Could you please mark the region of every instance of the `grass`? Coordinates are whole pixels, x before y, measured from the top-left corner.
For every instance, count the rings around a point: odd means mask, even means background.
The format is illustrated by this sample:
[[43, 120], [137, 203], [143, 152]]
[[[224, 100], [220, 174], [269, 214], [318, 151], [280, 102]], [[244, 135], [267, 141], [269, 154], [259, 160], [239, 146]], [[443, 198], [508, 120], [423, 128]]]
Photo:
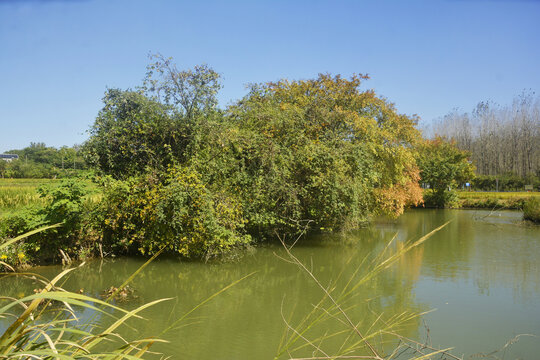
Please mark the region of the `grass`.
[[523, 209], [524, 213], [524, 220], [528, 220], [540, 224], [540, 197], [534, 197], [536, 198], [531, 198], [528, 200], [526, 202]]
[[540, 192], [477, 192], [459, 191], [458, 195], [460, 199], [491, 199], [495, 198], [498, 199], [521, 198], [536, 197], [540, 197]]
[[540, 192], [474, 192], [458, 191], [458, 207], [463, 208], [497, 209], [514, 209], [519, 210], [523, 209], [526, 201], [531, 198], [540, 198]]
[[[42, 206], [47, 204], [47, 199], [41, 198], [37, 191], [40, 186], [59, 184], [63, 180], [57, 179], [0, 179], [0, 219], [10, 214], [29, 206], [35, 205]], [[86, 183], [90, 191], [88, 199], [91, 201], [98, 201], [101, 195], [95, 192], [96, 186], [88, 180], [80, 180]]]
[[[393, 248], [396, 235], [371, 261], [366, 257], [355, 270], [344, 286], [339, 286], [337, 282], [339, 278], [329, 284], [322, 284], [312, 271], [313, 264], [309, 265], [305, 264], [294, 255], [292, 249], [296, 241], [290, 247], [282, 240], [287, 257], [283, 260], [295, 264], [321, 290], [322, 298], [295, 326], [282, 314], [286, 329], [279, 347], [275, 360], [285, 356], [289, 359], [301, 360], [330, 359], [365, 359], [384, 360], [408, 358], [413, 359], [460, 359], [450, 353], [450, 348], [438, 349], [402, 336], [398, 333], [406, 323], [418, 318], [424, 314], [408, 311], [388, 317], [383, 314], [375, 314], [375, 320], [367, 326], [362, 325], [363, 318], [354, 318], [350, 312], [365, 294], [365, 287], [381, 273], [390, 269], [406, 253], [422, 244], [433, 235], [445, 227], [449, 221], [419, 239], [406, 242], [403, 247]], [[335, 339], [340, 345], [336, 348], [327, 343]], [[313, 329], [318, 329], [316, 337], [310, 339]]]
[[46, 200], [39, 197], [37, 190], [39, 186], [47, 184], [53, 184], [59, 182], [59, 180], [43, 179], [0, 179], [0, 209], [2, 212], [9, 211], [11, 212], [29, 205], [38, 204], [38, 205], [45, 204]]
[[[34, 275], [33, 279], [39, 279], [44, 287], [36, 293], [17, 299], [6, 297], [0, 297], [0, 318], [12, 319], [11, 323], [0, 336], [0, 359], [16, 358], [23, 359], [140, 359], [148, 352], [151, 345], [162, 340], [147, 338], [128, 341], [116, 334], [117, 329], [131, 319], [140, 318], [138, 314], [144, 309], [169, 299], [160, 299], [145, 304], [133, 310], [128, 311], [104, 301], [81, 294], [67, 291], [57, 285], [66, 275], [76, 269], [72, 268], [63, 271], [50, 281], [40, 279]], [[111, 317], [114, 321], [107, 327], [99, 330], [92, 324], [85, 324], [80, 322], [74, 309], [86, 309], [106, 317]], [[16, 242], [21, 241], [34, 233], [58, 226], [53, 225], [30, 232], [0, 244], [1, 251]], [[17, 276], [28, 278], [32, 274], [18, 274], [7, 264], [1, 264], [11, 272], [0, 273], [0, 277]], [[100, 344], [105, 341], [115, 343], [111, 350], [105, 350]]]

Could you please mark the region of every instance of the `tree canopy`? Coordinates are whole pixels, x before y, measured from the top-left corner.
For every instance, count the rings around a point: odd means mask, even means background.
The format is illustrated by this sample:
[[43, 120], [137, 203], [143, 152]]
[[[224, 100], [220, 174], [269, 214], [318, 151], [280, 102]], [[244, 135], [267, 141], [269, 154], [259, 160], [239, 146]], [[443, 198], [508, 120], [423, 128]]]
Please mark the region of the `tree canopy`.
[[474, 166], [470, 160], [470, 153], [459, 149], [453, 141], [449, 141], [439, 136], [432, 140], [427, 140], [419, 146], [418, 164], [421, 170], [420, 174], [423, 183], [427, 184], [434, 193], [433, 205], [442, 207], [450, 201], [450, 190], [474, 178]]

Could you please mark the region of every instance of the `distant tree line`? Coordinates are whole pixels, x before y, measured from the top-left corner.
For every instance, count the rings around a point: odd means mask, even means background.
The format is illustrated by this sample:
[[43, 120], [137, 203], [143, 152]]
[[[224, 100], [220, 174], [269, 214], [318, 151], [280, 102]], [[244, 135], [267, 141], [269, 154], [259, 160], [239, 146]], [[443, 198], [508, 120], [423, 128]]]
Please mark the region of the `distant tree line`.
[[7, 154], [15, 154], [19, 156], [19, 160], [15, 160], [8, 162], [0, 159], [0, 177], [5, 178], [51, 178], [72, 175], [74, 171], [79, 170], [88, 169], [83, 157], [79, 155], [79, 146], [68, 147], [64, 146], [60, 148], [50, 147], [46, 146], [45, 143], [37, 142], [32, 142], [29, 146], [22, 149], [16, 149], [5, 152]]
[[500, 106], [488, 101], [479, 103], [471, 113], [466, 113], [455, 110], [433, 124], [433, 130], [435, 134], [453, 140], [460, 149], [468, 151], [472, 154], [472, 159], [476, 167], [478, 175], [486, 175], [485, 179], [505, 176], [510, 187], [517, 183], [515, 178], [527, 179], [538, 178], [540, 174], [540, 98], [531, 92], [524, 92], [513, 100], [512, 104], [508, 106]]

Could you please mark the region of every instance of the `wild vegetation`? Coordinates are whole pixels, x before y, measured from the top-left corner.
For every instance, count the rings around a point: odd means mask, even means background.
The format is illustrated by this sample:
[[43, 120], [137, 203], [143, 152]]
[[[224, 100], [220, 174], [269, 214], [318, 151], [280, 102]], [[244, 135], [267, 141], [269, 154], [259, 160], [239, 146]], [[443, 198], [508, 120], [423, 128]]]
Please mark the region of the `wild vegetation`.
[[455, 189], [465, 182], [470, 182], [474, 177], [474, 167], [469, 160], [470, 154], [457, 148], [454, 143], [446, 141], [437, 136], [434, 140], [427, 140], [420, 146], [417, 161], [421, 171], [421, 180], [428, 189], [424, 191], [424, 202], [425, 206], [434, 207], [444, 207], [456, 205], [457, 195]]
[[526, 202], [531, 198], [540, 198], [540, 193], [536, 192], [484, 192], [462, 191], [457, 192], [456, 208], [484, 209], [497, 210], [506, 209], [523, 210]]
[[[39, 239], [31, 237], [5, 255], [15, 263], [26, 261], [57, 261], [62, 258], [109, 254], [153, 254], [163, 246], [170, 253], [185, 257], [210, 259], [281, 233], [298, 233], [307, 228], [311, 231], [339, 231], [357, 228], [376, 215], [399, 216], [407, 206], [421, 205], [443, 207], [456, 205], [455, 189], [464, 183], [474, 181], [474, 167], [468, 159], [473, 155], [459, 148], [461, 143], [439, 138], [424, 141], [416, 127], [418, 118], [399, 114], [393, 105], [370, 90], [360, 90], [367, 76], [353, 75], [350, 79], [321, 73], [316, 79], [293, 81], [284, 80], [252, 85], [245, 97], [224, 109], [217, 108], [217, 93], [221, 87], [219, 74], [205, 64], [189, 70], [178, 70], [171, 60], [156, 54], [141, 86], [134, 89], [108, 89], [103, 99], [104, 104], [89, 132], [89, 139], [80, 147], [55, 149], [36, 143], [18, 152], [20, 159], [7, 164], [1, 160], [3, 175], [28, 176], [23, 169], [45, 167], [55, 176], [69, 175], [71, 179], [39, 190], [36, 194], [22, 188], [0, 187], [0, 209], [12, 209], [1, 213], [0, 235], [7, 237], [57, 222], [65, 224], [62, 228], [41, 234]], [[429, 187], [422, 195], [421, 183]], [[80, 173], [87, 165], [92, 171]], [[19, 205], [29, 205], [14, 212]]]
[[535, 223], [540, 223], [540, 198], [538, 197], [531, 197], [525, 202], [523, 207], [524, 215], [524, 219], [527, 220], [531, 221]]
[[86, 160], [100, 175], [102, 201], [90, 213], [92, 228], [107, 251], [151, 254], [164, 244], [170, 252], [184, 256], [210, 258], [279, 232], [297, 232], [304, 229], [337, 230], [357, 227], [374, 214], [399, 215], [407, 205], [420, 203], [419, 170], [414, 156], [421, 137], [415, 127], [417, 119], [398, 114], [394, 106], [372, 92], [359, 90], [365, 75], [345, 79], [339, 76], [323, 75], [311, 80], [287, 81], [253, 85], [243, 99], [223, 110], [217, 108], [216, 95], [220, 87], [219, 75], [206, 65], [180, 72], [170, 60], [157, 55], [153, 64], [149, 65], [146, 79], [137, 90], [109, 89], [104, 98], [104, 105], [90, 131], [90, 138], [81, 148]]

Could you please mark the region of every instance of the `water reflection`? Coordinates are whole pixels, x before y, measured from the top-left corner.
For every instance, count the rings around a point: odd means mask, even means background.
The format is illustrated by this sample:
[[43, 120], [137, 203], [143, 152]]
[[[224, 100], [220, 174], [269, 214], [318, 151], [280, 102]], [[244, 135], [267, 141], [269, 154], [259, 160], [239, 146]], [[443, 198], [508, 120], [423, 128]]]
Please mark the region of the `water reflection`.
[[[536, 227], [517, 226], [520, 214], [509, 212], [440, 211], [409, 211], [397, 220], [379, 220], [372, 226], [345, 236], [320, 235], [301, 242], [294, 248], [294, 254], [311, 270], [323, 285], [330, 286], [350, 316], [365, 330], [374, 323], [380, 327], [395, 314], [426, 311], [435, 308], [439, 309], [425, 317], [437, 346], [457, 346], [459, 353], [472, 353], [497, 349], [517, 333], [527, 332], [540, 334], [540, 230]], [[270, 358], [276, 355], [292, 334], [285, 324], [283, 317], [298, 330], [306, 327], [304, 320], [324, 294], [303, 271], [295, 265], [281, 259], [286, 254], [279, 245], [267, 245], [246, 254], [237, 262], [213, 264], [186, 262], [164, 258], [149, 265], [133, 282], [137, 298], [122, 305], [133, 308], [158, 298], [172, 297], [171, 301], [150, 309], [143, 315], [150, 320], [139, 322], [125, 334], [143, 336], [156, 335], [202, 301], [226, 286], [250, 273], [254, 274], [203, 306], [164, 336], [171, 343], [155, 348], [176, 358], [195, 358], [200, 359], [231, 358], [239, 359]], [[144, 259], [125, 259], [92, 262], [72, 273], [64, 287], [96, 297], [112, 285], [117, 286], [143, 263]], [[343, 296], [342, 289], [351, 288], [365, 273], [367, 264], [396, 236], [391, 251], [399, 251], [407, 240], [419, 238], [449, 220], [453, 221], [423, 245], [415, 248], [399, 259], [394, 266], [347, 296]], [[0, 279], [0, 293], [15, 297], [32, 291], [36, 284], [29, 279]], [[336, 319], [328, 319], [312, 327], [304, 335], [312, 340], [344, 328]], [[424, 336], [422, 321], [419, 317], [400, 327], [399, 332], [407, 337], [418, 338]], [[322, 345], [331, 352], [354, 343], [355, 338], [340, 337], [325, 340]], [[537, 344], [525, 343], [515, 352], [530, 358], [540, 350]], [[57, 266], [34, 269], [45, 276], [52, 277], [61, 270]], [[313, 350], [305, 346], [294, 355], [313, 355]], [[298, 340], [290, 348], [294, 348], [304, 343]]]

